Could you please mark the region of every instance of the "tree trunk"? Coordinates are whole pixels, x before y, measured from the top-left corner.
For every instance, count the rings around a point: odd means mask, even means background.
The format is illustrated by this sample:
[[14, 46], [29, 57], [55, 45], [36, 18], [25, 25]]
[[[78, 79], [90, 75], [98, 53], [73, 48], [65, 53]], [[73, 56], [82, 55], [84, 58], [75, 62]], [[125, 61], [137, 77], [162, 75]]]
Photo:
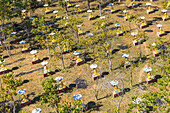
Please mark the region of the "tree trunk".
[[90, 0], [87, 0], [88, 4], [88, 8], [90, 11]]
[[[63, 56], [62, 52], [62, 48], [58, 47], [60, 48], [60, 52], [62, 64], [62, 68], [65, 69]], [[60, 46], [60, 45], [59, 44], [59, 46]]]
[[25, 25], [25, 30], [28, 36], [28, 38], [31, 36], [29, 31], [27, 27]]
[[4, 19], [3, 19], [1, 27], [4, 37], [4, 43], [5, 41], [4, 45], [5, 43], [5, 47], [9, 56], [10, 56], [10, 52], [7, 45], [6, 39], [6, 35], [4, 29]]
[[112, 64], [111, 59], [109, 54], [108, 52], [107, 59], [108, 57], [109, 69], [112, 70]]
[[79, 44], [79, 39], [78, 32], [78, 28], [77, 31], [75, 33], [77, 41], [77, 44]]
[[48, 42], [47, 36], [45, 34], [47, 44], [47, 48], [49, 56], [51, 57], [51, 54]]
[[102, 14], [101, 13], [101, 0], [99, 0], [99, 6], [100, 16], [100, 18]]
[[131, 31], [130, 23], [128, 19], [129, 31]]

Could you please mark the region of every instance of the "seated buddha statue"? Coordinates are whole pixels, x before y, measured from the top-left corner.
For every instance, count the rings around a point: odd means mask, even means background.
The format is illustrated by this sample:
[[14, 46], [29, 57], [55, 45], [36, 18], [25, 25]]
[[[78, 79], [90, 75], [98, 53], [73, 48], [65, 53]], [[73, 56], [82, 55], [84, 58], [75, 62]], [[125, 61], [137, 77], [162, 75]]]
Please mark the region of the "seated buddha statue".
[[168, 18], [166, 11], [164, 14], [164, 18]]
[[71, 7], [72, 6], [68, 0], [67, 5], [67, 7]]
[[24, 20], [26, 17], [26, 13], [24, 13], [23, 16]]
[[36, 61], [40, 59], [35, 56], [37, 55], [33, 55], [33, 61]]
[[94, 68], [92, 76], [95, 77], [100, 76], [100, 73], [97, 73], [97, 72]]
[[28, 50], [29, 49], [24, 46], [26, 45], [23, 45], [22, 51]]
[[161, 51], [157, 49], [159, 48], [155, 48], [154, 50], [155, 54], [157, 54], [161, 52]]
[[8, 69], [6, 68], [5, 67], [2, 63], [0, 71], [3, 72], [1, 71], [6, 71]]
[[82, 34], [83, 32], [79, 27], [78, 30], [78, 34]]
[[151, 11], [154, 9], [151, 9], [151, 6], [148, 6], [148, 10]]
[[69, 50], [64, 44], [63, 48], [63, 52], [65, 52], [69, 51]]
[[59, 90], [66, 88], [66, 87], [61, 80], [59, 83]]
[[92, 13], [89, 13], [89, 18], [93, 18]]
[[165, 32], [161, 29], [163, 28], [159, 28], [159, 34], [161, 34]]
[[77, 58], [76, 62], [78, 63], [83, 61], [78, 55]]
[[27, 99], [25, 95], [21, 95], [21, 99], [22, 99], [21, 103], [25, 103], [29, 101], [29, 99]]
[[117, 85], [116, 87], [115, 85], [114, 90], [114, 94], [116, 94], [120, 92], [120, 88], [119, 90]]
[[149, 82], [151, 80], [154, 79], [154, 75], [153, 77], [149, 71], [147, 74], [147, 78]]
[[48, 8], [47, 6], [45, 12], [50, 12], [50, 10]]
[[44, 74], [47, 74], [51, 72], [46, 65], [44, 68]]
[[137, 43], [138, 41], [138, 39], [135, 35], [134, 42]]
[[125, 58], [125, 64], [126, 66], [130, 65], [130, 63], [128, 59], [129, 58]]
[[113, 11], [115, 11], [112, 5], [111, 9], [111, 13]]
[[125, 17], [128, 18], [128, 14], [126, 13], [125, 12]]
[[56, 14], [55, 17], [57, 19], [61, 17]]
[[78, 12], [81, 12], [82, 11], [78, 6]]
[[118, 35], [119, 34], [123, 32], [122, 31], [119, 27], [117, 30]]

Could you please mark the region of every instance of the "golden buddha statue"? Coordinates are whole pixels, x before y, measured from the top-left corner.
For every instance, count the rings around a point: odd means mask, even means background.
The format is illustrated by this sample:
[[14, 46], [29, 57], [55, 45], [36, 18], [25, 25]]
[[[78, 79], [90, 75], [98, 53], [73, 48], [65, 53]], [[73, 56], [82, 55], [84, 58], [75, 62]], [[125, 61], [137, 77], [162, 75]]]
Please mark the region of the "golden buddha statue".
[[79, 34], [83, 33], [79, 27], [78, 30], [78, 34]]
[[90, 14], [89, 12], [89, 18], [92, 18], [93, 17], [91, 12]]
[[114, 87], [114, 94], [118, 93], [119, 91], [120, 93], [120, 90], [117, 85], [115, 86]]
[[21, 99], [22, 99], [21, 103], [25, 103], [29, 101], [29, 99], [27, 99], [27, 97], [23, 94], [22, 96], [21, 94]]
[[60, 18], [60, 15], [59, 17], [57, 13], [55, 16], [55, 18]]
[[164, 14], [164, 18], [167, 18], [168, 17], [166, 11]]
[[83, 61], [78, 55], [77, 58], [76, 62], [78, 63]]
[[125, 15], [126, 19], [128, 16], [126, 12]]
[[35, 61], [39, 60], [39, 57], [38, 59], [34, 53], [33, 57], [33, 61]]
[[135, 5], [135, 0], [131, 3], [134, 5]]
[[50, 71], [46, 65], [44, 68], [44, 74], [50, 73]]
[[129, 58], [125, 58], [125, 63], [126, 67], [128, 65], [130, 65], [130, 63], [128, 59]]
[[93, 71], [93, 75], [91, 76], [95, 77], [100, 75], [100, 73], [96, 73], [98, 72], [94, 69]]
[[23, 17], [25, 20], [26, 16], [26, 13], [23, 13]]
[[148, 6], [148, 10], [151, 11], [151, 6]]
[[70, 7], [71, 5], [69, 1], [67, 3], [67, 7]]
[[8, 69], [6, 68], [5, 67], [2, 63], [1, 66], [1, 70], [0, 71], [4, 71]]
[[138, 39], [135, 35], [134, 42], [137, 43], [138, 41]]
[[23, 44], [22, 52], [23, 51], [24, 51], [28, 49], [29, 48], [25, 48], [27, 47]]
[[59, 83], [59, 90], [66, 88], [66, 87], [61, 80]]
[[153, 79], [154, 79], [154, 75], [153, 77], [150, 72], [147, 72], [147, 77], [148, 81], [149, 81]]
[[49, 7], [46, 7], [46, 12], [47, 12], [51, 11], [47, 8]]
[[78, 12], [81, 12], [81, 10], [78, 6]]
[[68, 48], [64, 45], [63, 47], [63, 51], [66, 52], [68, 51]]

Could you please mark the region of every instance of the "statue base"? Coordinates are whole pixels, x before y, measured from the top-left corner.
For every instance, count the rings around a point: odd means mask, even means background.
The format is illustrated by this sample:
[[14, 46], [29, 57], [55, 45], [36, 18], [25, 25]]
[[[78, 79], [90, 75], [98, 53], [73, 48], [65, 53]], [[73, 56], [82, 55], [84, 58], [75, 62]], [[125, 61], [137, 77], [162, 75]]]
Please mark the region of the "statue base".
[[139, 4], [132, 4], [132, 6], [133, 8], [139, 6]]
[[124, 66], [126, 69], [130, 67], [132, 65], [125, 65], [124, 63]]
[[155, 51], [153, 51], [153, 55], [154, 57], [158, 57], [161, 53], [161, 52], [155, 54]]
[[62, 55], [63, 54], [69, 53], [69, 49], [68, 51], [63, 51]]
[[83, 31], [82, 33], [78, 33], [78, 36], [84, 35], [85, 33]]
[[89, 16], [89, 20], [93, 20], [97, 17], [92, 17], [90, 18]]
[[56, 20], [60, 20], [62, 18], [55, 18]]
[[123, 36], [123, 33], [125, 32], [117, 33], [116, 31], [116, 35], [119, 36]]
[[160, 37], [166, 35], [166, 32], [164, 32], [160, 34], [160, 32], [157, 32], [157, 36], [159, 37], [160, 35]]
[[127, 21], [128, 19], [128, 17], [124, 17], [124, 20]]
[[54, 12], [52, 11], [45, 11], [45, 14], [48, 14]]
[[148, 27], [148, 24], [144, 25], [140, 24], [140, 28], [142, 29]]
[[73, 7], [71, 6], [73, 5], [69, 5], [69, 6], [66, 7], [68, 8]]
[[95, 76], [92, 75], [93, 80], [96, 80], [101, 78], [102, 76], [101, 75]]
[[148, 9], [147, 12], [149, 14], [154, 13], [154, 10], [149, 11]]
[[152, 79], [153, 80], [148, 80], [146, 76], [146, 80], [148, 84], [156, 82], [156, 78]]
[[77, 67], [78, 66], [85, 63], [83, 62], [85, 61], [80, 61], [82, 62], [76, 62]]
[[133, 43], [135, 46], [139, 44], [139, 42], [137, 42], [133, 41]]
[[118, 12], [118, 10], [114, 10], [110, 12], [112, 13], [111, 14]]
[[84, 11], [77, 11], [77, 14], [80, 14]]
[[0, 71], [0, 75], [3, 74], [9, 73], [9, 69], [2, 71]]
[[39, 59], [35, 61], [32, 61], [32, 64], [35, 64], [40, 63], [40, 59]]
[[21, 39], [18, 39], [11, 41], [11, 43], [16, 43], [21, 41]]
[[30, 51], [29, 47], [27, 50], [22, 50], [22, 53], [25, 53]]
[[51, 71], [48, 73], [44, 74], [43, 73], [44, 77], [48, 77], [49, 75], [53, 75], [53, 72]]
[[61, 93], [67, 91], [65, 90], [69, 90], [68, 89], [67, 85], [65, 88], [58, 90], [58, 93]]
[[162, 17], [163, 21], [166, 21], [170, 19], [170, 17], [164, 18], [166, 17]]
[[30, 101], [23, 103], [21, 102], [20, 104], [22, 107], [28, 105], [30, 105], [32, 103], [30, 99], [28, 100]]
[[121, 91], [117, 93], [114, 93], [114, 90], [113, 92], [113, 97], [115, 98], [122, 95], [124, 93]]

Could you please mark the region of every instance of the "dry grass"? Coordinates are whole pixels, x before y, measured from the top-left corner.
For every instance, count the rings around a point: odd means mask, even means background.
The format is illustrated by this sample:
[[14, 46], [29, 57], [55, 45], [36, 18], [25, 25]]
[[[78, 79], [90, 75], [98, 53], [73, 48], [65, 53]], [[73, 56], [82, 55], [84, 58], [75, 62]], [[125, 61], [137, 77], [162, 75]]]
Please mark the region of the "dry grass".
[[[14, 67], [18, 67], [19, 69], [13, 71], [17, 75], [21, 73], [25, 73], [43, 66], [40, 64], [31, 65], [32, 56], [30, 53], [20, 54], [21, 48], [19, 48], [11, 51], [13, 55], [9, 58], [5, 58], [6, 62], [5, 64], [11, 63], [22, 58], [26, 58], [22, 61], [16, 62], [11, 65], [5, 66], [9, 69], [12, 69]], [[23, 88], [27, 90], [27, 94], [29, 95], [29, 99], [33, 100], [37, 98], [38, 99], [38, 95], [43, 91], [41, 87], [39, 78], [43, 77], [43, 70], [39, 70], [31, 73], [22, 75], [22, 80], [29, 80], [29, 82], [24, 84], [16, 89], [18, 90]], [[69, 84], [74, 84], [74, 80], [80, 77], [86, 79], [87, 73], [84, 72], [84, 65], [78, 66], [74, 66], [65, 70], [55, 73], [52, 77], [54, 78], [58, 76], [63, 76], [65, 85], [69, 86]], [[163, 22], [163, 21], [156, 20], [149, 27], [140, 31], [150, 30], [154, 31], [146, 34], [151, 38], [148, 41], [141, 45], [142, 51], [142, 56], [149, 54], [149, 57], [152, 57], [152, 52], [148, 50], [145, 46], [152, 43], [158, 39], [156, 33], [158, 30], [155, 23], [159, 23], [163, 25], [163, 30], [168, 31], [169, 29], [170, 21]], [[121, 103], [120, 113], [125, 113], [132, 96], [136, 96], [140, 97], [142, 93], [136, 86], [130, 87], [130, 72], [122, 76], [124, 80], [124, 88], [131, 88], [130, 92], [128, 92], [124, 95], [123, 100]], [[100, 97], [99, 103], [101, 102], [102, 107], [99, 107], [100, 111], [92, 109], [86, 112], [97, 113], [102, 113], [106, 112], [111, 113], [115, 110], [114, 103], [111, 96], [107, 98], [103, 98], [103, 97], [107, 95], [112, 93], [107, 91], [107, 89], [104, 89], [99, 92], [99, 99]], [[85, 89], [79, 89], [73, 88], [73, 91], [68, 93], [63, 93], [62, 97], [63, 99], [72, 100], [73, 95], [79, 93], [83, 95], [83, 103], [87, 103], [91, 101], [95, 101], [92, 88], [88, 87]], [[102, 72], [109, 72], [110, 74], [104, 77], [111, 80], [115, 79], [116, 75], [115, 73], [123, 69], [114, 69], [118, 67], [124, 59], [121, 58], [122, 50], [113, 55], [112, 61], [114, 70], [111, 72], [105, 68], [102, 69]], [[145, 16], [147, 21], [153, 21], [153, 17], [162, 17], [160, 10], [150, 15], [146, 14], [146, 9], [145, 2], [139, 2], [143, 4], [135, 9], [128, 9], [130, 14], [140, 14], [141, 16]], [[44, 113], [54, 112], [55, 109], [48, 107], [44, 105], [40, 105], [40, 101], [39, 100], [33, 104], [20, 108], [16, 111], [26, 112], [29, 113], [35, 108], [41, 108]], [[82, 26], [82, 31], [90, 31], [90, 32], [94, 31], [92, 24], [97, 21], [99, 21], [99, 18], [92, 21], [87, 20], [88, 15], [86, 12], [82, 14], [87, 16], [83, 18], [83, 22], [84, 26]], [[116, 15], [124, 15], [123, 13], [119, 12], [111, 15], [111, 22], [115, 23], [117, 21], [127, 29], [128, 29], [128, 23], [122, 18]], [[127, 45], [132, 41], [133, 37], [128, 34], [121, 37], [116, 41], [115, 48], [116, 49], [118, 45], [122, 45], [123, 44]], [[137, 67], [133, 71], [133, 85], [139, 84], [139, 72], [145, 65], [146, 62]], [[75, 59], [72, 53], [64, 55], [64, 58], [67, 68], [71, 62], [75, 63]], [[61, 68], [61, 64], [60, 60], [56, 62], [52, 62], [49, 58], [49, 64], [55, 63], [49, 68], [53, 71], [57, 69]], [[47, 50], [38, 50], [37, 56], [41, 59], [48, 57]], [[135, 52], [138, 47], [136, 46], [132, 46], [133, 50], [130, 50], [130, 56], [139, 56]], [[152, 6], [159, 6], [161, 9], [161, 2], [155, 1]], [[124, 4], [116, 5], [116, 9], [124, 9]], [[137, 31], [137, 28], [133, 25], [133, 21], [131, 23], [132, 32]], [[153, 90], [157, 89], [145, 84], [143, 85], [147, 86], [148, 91]], [[142, 81], [145, 81], [146, 74], [143, 72]], [[95, 9], [94, 15], [99, 15], [99, 11]], [[36, 10], [35, 14], [40, 12], [43, 8]], [[81, 5], [86, 4], [86, 0], [79, 4]], [[58, 6], [56, 7], [50, 7], [50, 9], [55, 9], [59, 8]], [[158, 74], [160, 73], [155, 71], [157, 70], [153, 70], [154, 74]], [[91, 80], [91, 77], [87, 80], [88, 84]], [[3, 55], [6, 56], [6, 51], [3, 51]], [[170, 33], [166, 36], [169, 40]], [[54, 14], [50, 14], [47, 16], [54, 16]], [[19, 94], [16, 98], [16, 100], [19, 99]], [[130, 4], [130, 1], [127, 1], [127, 4]], [[114, 24], [108, 27], [114, 27]], [[59, 10], [59, 14], [63, 15]], [[129, 49], [123, 51], [127, 52]], [[150, 66], [152, 67], [156, 68], [156, 66]], [[109, 8], [108, 5], [105, 9]], [[140, 12], [139, 9], [143, 9]], [[13, 45], [17, 47], [19, 45]], [[118, 87], [121, 87], [120, 83]], [[82, 52], [85, 50], [81, 50]]]

